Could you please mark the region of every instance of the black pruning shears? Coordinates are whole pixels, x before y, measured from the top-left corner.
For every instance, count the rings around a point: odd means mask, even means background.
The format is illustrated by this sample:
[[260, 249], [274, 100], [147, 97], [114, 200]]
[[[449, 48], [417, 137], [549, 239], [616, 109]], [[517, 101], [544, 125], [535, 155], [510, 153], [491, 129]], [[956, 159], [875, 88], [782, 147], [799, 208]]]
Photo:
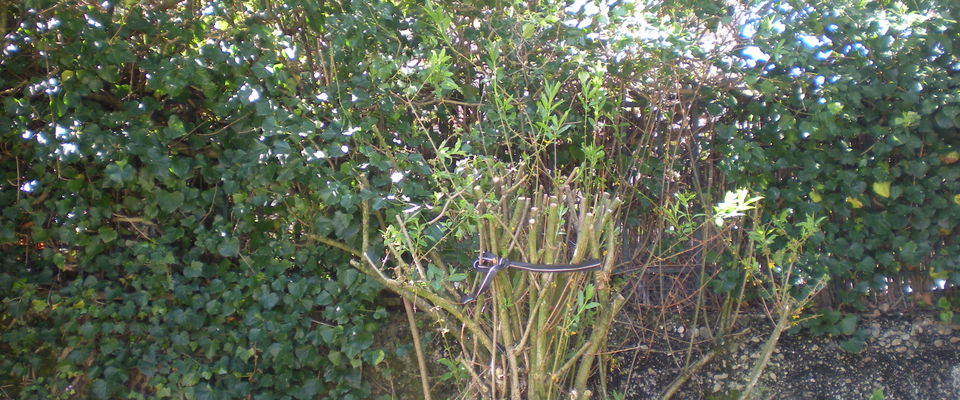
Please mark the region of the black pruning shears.
[[474, 293], [463, 297], [461, 303], [466, 304], [475, 300], [486, 288], [490, 283], [497, 272], [507, 268], [514, 268], [527, 271], [552, 273], [586, 271], [599, 268], [602, 264], [602, 260], [592, 260], [576, 264], [536, 264], [512, 261], [502, 257], [498, 257], [492, 253], [488, 252], [484, 252], [473, 262], [473, 269], [478, 272], [485, 272], [485, 276]]

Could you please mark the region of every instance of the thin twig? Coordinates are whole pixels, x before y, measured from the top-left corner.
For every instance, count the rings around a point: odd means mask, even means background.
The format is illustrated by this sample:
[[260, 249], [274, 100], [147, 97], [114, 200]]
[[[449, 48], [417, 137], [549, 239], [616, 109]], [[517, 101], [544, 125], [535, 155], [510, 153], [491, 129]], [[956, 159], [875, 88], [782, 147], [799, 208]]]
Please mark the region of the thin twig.
[[[739, 340], [727, 340], [726, 344], [715, 347], [701, 358], [692, 364], [682, 370], [680, 374], [674, 380], [664, 391], [660, 398], [662, 400], [669, 400], [693, 374], [700, 370], [717, 356], [726, 352], [735, 347]], [[747, 328], [731, 337], [740, 338], [751, 330]]]
[[414, 312], [410, 302], [404, 297], [403, 302], [405, 309], [410, 330], [412, 337], [417, 360], [420, 373], [420, 377], [424, 399], [427, 400], [431, 400], [430, 387], [428, 379], [428, 373], [425, 359], [423, 351], [421, 347], [421, 337], [418, 330], [414, 316]]

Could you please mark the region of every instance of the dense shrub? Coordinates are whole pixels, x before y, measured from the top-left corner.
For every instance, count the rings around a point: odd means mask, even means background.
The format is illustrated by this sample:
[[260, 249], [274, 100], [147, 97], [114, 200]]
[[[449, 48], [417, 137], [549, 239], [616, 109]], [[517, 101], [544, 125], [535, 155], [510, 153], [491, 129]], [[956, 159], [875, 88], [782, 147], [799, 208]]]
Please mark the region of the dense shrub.
[[[394, 223], [399, 212], [442, 203], [457, 189], [436, 184], [456, 180], [456, 163], [468, 158], [490, 158], [513, 162], [529, 157], [532, 179], [553, 179], [587, 166], [596, 172], [585, 179], [601, 191], [639, 165], [647, 179], [622, 186], [646, 202], [643, 213], [684, 184], [667, 160], [688, 150], [677, 145], [694, 134], [688, 128], [661, 133], [686, 106], [672, 96], [687, 89], [671, 81], [683, 68], [656, 68], [659, 60], [679, 56], [694, 37], [668, 21], [662, 25], [678, 43], [624, 34], [620, 28], [647, 29], [657, 18], [632, 4], [603, 8], [603, 16], [551, 2], [530, 10], [515, 4], [509, 11], [480, 2], [373, 2], [321, 5], [293, 0], [250, 9], [243, 3], [161, 2], [157, 4], [46, 2], [10, 6], [3, 65], [2, 175], [0, 236], [5, 254], [0, 275], [3, 303], [0, 369], [22, 397], [51, 392], [58, 396], [192, 396], [239, 397], [251, 393], [263, 397], [364, 396], [367, 388], [358, 381], [364, 366], [378, 363], [383, 354], [367, 346], [382, 310], [374, 302], [377, 288], [346, 264], [360, 247], [382, 260], [385, 248], [374, 232]], [[478, 238], [466, 227], [440, 250], [453, 261], [466, 261]], [[646, 103], [632, 106], [651, 118], [620, 114], [625, 91], [638, 91]], [[426, 247], [445, 234], [444, 224], [425, 224]], [[361, 227], [360, 204], [368, 204], [376, 217]], [[666, 83], [653, 85], [639, 77], [648, 70]], [[589, 36], [587, 27], [603, 34], [602, 40]], [[432, 221], [439, 207], [421, 214]]]
[[[3, 57], [0, 62], [0, 299], [0, 397], [90, 397], [357, 398], [371, 395], [362, 378], [385, 357], [371, 339], [385, 313], [379, 286], [349, 264], [361, 258], [412, 297], [432, 294], [451, 316], [459, 310], [451, 277], [466, 280], [465, 267], [481, 242], [477, 229], [494, 214], [476, 215], [477, 198], [515, 207], [499, 186], [505, 176], [523, 176], [522, 193], [545, 199], [575, 182], [577, 193], [613, 193], [624, 202], [618, 236], [626, 242], [618, 252], [638, 270], [676, 271], [676, 285], [659, 291], [701, 307], [707, 300], [682, 291], [709, 286], [737, 301], [744, 300], [745, 269], [728, 257], [740, 250], [743, 226], [709, 223], [743, 214], [736, 206], [723, 218], [712, 205], [728, 187], [751, 186], [765, 195], [767, 215], [827, 215], [824, 231], [810, 238], [823, 254], [802, 261], [800, 268], [825, 268], [853, 295], [898, 281], [960, 280], [956, 235], [960, 200], [956, 39], [956, 11], [864, 2], [863, 6], [810, 2], [799, 10], [777, 1], [751, 10], [713, 4], [557, 2], [490, 4], [484, 1], [248, 2], [67, 2], [38, 0], [2, 5]], [[473, 323], [475, 332], [498, 329], [486, 313], [462, 314], [436, 321]], [[755, 67], [733, 52], [750, 43], [749, 54], [766, 53]], [[753, 17], [751, 37], [728, 34]], [[447, 360], [451, 375], [465, 375], [464, 363]], [[425, 273], [395, 268], [423, 259]], [[576, 379], [582, 390], [592, 366], [589, 360]], [[584, 337], [594, 325], [575, 319]], [[580, 309], [592, 303], [584, 290]], [[634, 287], [626, 278], [615, 289]]]
[[829, 217], [822, 235], [813, 238], [821, 254], [807, 261], [806, 266], [828, 268], [843, 296], [837, 299], [845, 305], [859, 305], [867, 292], [880, 293], [889, 288], [928, 292], [934, 284], [960, 284], [960, 243], [956, 239], [960, 217], [960, 164], [958, 160], [960, 119], [960, 76], [957, 72], [958, 29], [956, 8], [930, 1], [909, 5], [903, 3], [863, 2], [859, 5], [836, 2], [810, 3], [800, 10], [781, 2], [758, 17], [748, 29], [757, 31], [750, 40], [755, 47], [745, 52], [756, 66], [745, 71], [748, 90], [732, 110], [734, 122], [716, 131], [725, 154], [724, 168], [733, 180], [751, 186], [764, 193], [772, 209], [791, 209], [800, 214], [810, 213]]
[[[341, 251], [317, 245], [310, 234], [356, 239], [357, 225], [350, 211], [357, 195], [343, 178], [351, 170], [339, 157], [349, 150], [329, 108], [297, 97], [299, 76], [288, 71], [289, 39], [255, 15], [212, 5], [202, 10], [62, 2], [34, 2], [13, 8], [16, 20], [7, 36], [2, 66], [3, 114], [0, 118], [2, 162], [0, 258], [0, 381], [23, 397], [128, 397], [266, 398], [361, 397], [368, 393], [361, 366], [379, 363], [384, 353], [370, 348], [383, 308], [376, 305], [379, 287], [348, 266]], [[0, 397], [18, 395], [6, 387]]]

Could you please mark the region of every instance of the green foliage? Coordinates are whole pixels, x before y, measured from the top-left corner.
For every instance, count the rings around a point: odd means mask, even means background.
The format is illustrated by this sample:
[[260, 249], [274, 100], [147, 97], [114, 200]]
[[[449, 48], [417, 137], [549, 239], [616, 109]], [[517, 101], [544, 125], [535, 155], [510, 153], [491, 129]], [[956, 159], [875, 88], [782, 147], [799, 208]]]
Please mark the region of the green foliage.
[[[398, 282], [420, 295], [449, 296], [472, 275], [462, 268], [489, 237], [493, 215], [511, 215], [502, 225], [517, 225], [528, 216], [508, 203], [498, 212], [475, 213], [479, 198], [498, 205], [495, 167], [522, 177], [523, 194], [562, 195], [543, 191], [575, 186], [577, 193], [613, 193], [624, 202], [625, 222], [611, 225], [634, 248], [622, 257], [649, 265], [699, 266], [702, 285], [741, 300], [750, 273], [767, 273], [758, 282], [793, 284], [772, 268], [757, 270], [757, 262], [719, 269], [728, 256], [717, 242], [736, 252], [750, 242], [748, 259], [767, 248], [776, 265], [797, 265], [792, 276], [819, 277], [824, 265], [835, 282], [850, 282], [847, 305], [903, 276], [960, 283], [960, 245], [954, 239], [960, 214], [959, 97], [956, 70], [957, 10], [932, 4], [809, 2], [800, 10], [784, 4], [757, 8], [757, 33], [747, 41], [769, 54], [771, 62], [752, 68], [726, 64], [722, 48], [702, 39], [734, 20], [717, 4], [612, 2], [571, 9], [563, 2], [492, 4], [476, 1], [263, 2], [90, 2], [35, 0], [0, 6], [4, 56], [0, 66], [0, 317], [0, 387], [15, 386], [12, 397], [356, 398], [370, 395], [361, 378], [385, 356], [370, 345], [384, 310], [374, 271], [354, 269], [352, 260], [388, 260]], [[713, 207], [720, 193], [745, 186], [765, 198], [760, 224], [788, 215], [826, 215], [823, 232], [806, 234], [803, 221], [774, 235], [748, 237], [736, 222], [709, 224], [739, 216], [759, 201], [738, 190]], [[616, 289], [599, 283], [572, 288], [559, 328], [591, 328]], [[500, 236], [495, 249], [549, 261], [562, 252], [535, 248], [543, 229], [523, 248]], [[855, 320], [826, 313], [819, 330], [856, 338]], [[475, 337], [494, 324], [483, 316], [464, 318], [461, 309], [445, 303], [439, 321], [477, 322]], [[550, 210], [554, 229], [581, 218], [566, 203]], [[474, 365], [451, 355], [444, 378], [460, 381]], [[777, 254], [797, 236], [822, 250], [820, 258], [793, 249]], [[558, 357], [585, 340], [575, 335], [544, 354]], [[716, 84], [714, 71], [723, 66], [744, 85]], [[574, 374], [583, 387], [593, 365], [589, 360]], [[542, 379], [559, 396], [561, 378]], [[761, 288], [748, 295], [770, 298]], [[945, 316], [952, 303], [938, 303]]]
[[[435, 183], [459, 179], [467, 188], [475, 177], [458, 175], [457, 164], [468, 157], [517, 159], [533, 153], [532, 177], [551, 166], [565, 173], [587, 161], [590, 169], [609, 165], [612, 153], [625, 165], [630, 153], [601, 138], [619, 134], [614, 86], [603, 81], [610, 55], [582, 29], [561, 24], [562, 3], [546, 3], [532, 11], [516, 5], [509, 13], [486, 4], [378, 2], [327, 4], [291, 0], [269, 4], [172, 2], [155, 4], [34, 1], [24, 5], [3, 5], [16, 14], [17, 24], [8, 26], [0, 83], [3, 95], [0, 245], [7, 256], [0, 266], [2, 380], [27, 398], [39, 393], [60, 397], [238, 397], [346, 397], [367, 395], [360, 373], [384, 357], [369, 341], [385, 311], [376, 305], [378, 287], [348, 265], [348, 256], [382, 258], [388, 250], [369, 230], [385, 231], [398, 216], [415, 239], [406, 249], [435, 246], [449, 232], [468, 245], [477, 241], [476, 231], [442, 222], [419, 224], [404, 211], [441, 203], [451, 195]], [[431, 263], [413, 276], [434, 290], [467, 279], [464, 272]], [[593, 23], [598, 30], [612, 30], [630, 11], [621, 4]], [[580, 323], [598, 307], [586, 297], [578, 304]], [[457, 245], [439, 249], [453, 261], [470, 259]], [[599, 187], [602, 177], [581, 173]], [[367, 223], [364, 205], [376, 216]]]
[[446, 358], [441, 358], [437, 361], [448, 369], [440, 376], [440, 380], [444, 381], [452, 379], [458, 381], [464, 380], [467, 376], [467, 371], [459, 361], [453, 360]]
[[941, 322], [948, 323], [957, 323], [960, 319], [960, 314], [954, 313], [954, 304], [955, 298], [947, 297], [942, 297], [938, 299], [936, 306], [938, 310], [938, 316]]
[[[217, 3], [199, 11], [180, 6], [152, 7], [129, 3], [37, 2], [17, 10], [19, 23], [8, 34], [0, 81], [4, 104], [0, 130], [0, 253], [0, 381], [6, 397], [43, 398], [363, 398], [369, 394], [363, 367], [380, 363], [384, 353], [370, 347], [384, 309], [377, 305], [380, 287], [349, 266], [343, 252], [316, 244], [315, 237], [332, 236], [344, 241], [359, 240], [358, 199], [386, 196], [377, 192], [391, 181], [371, 172], [375, 185], [362, 194], [352, 184], [362, 151], [343, 133], [351, 124], [329, 104], [304, 102], [297, 90], [307, 90], [288, 55], [292, 38], [275, 29], [277, 22]], [[315, 87], [342, 99], [341, 87]]]
[[812, 324], [808, 327], [818, 334], [845, 335], [850, 335], [855, 332], [859, 318], [857, 315], [845, 315], [837, 311], [831, 310], [827, 310], [822, 313], [821, 317], [816, 320], [816, 324]]
[[885, 291], [893, 281], [914, 282], [914, 290], [927, 292], [935, 279], [960, 285], [960, 242], [954, 240], [960, 219], [960, 164], [956, 163], [960, 140], [955, 131], [960, 124], [960, 75], [956, 74], [958, 35], [956, 8], [940, 2], [903, 3], [866, 1], [857, 3], [814, 2], [801, 9], [786, 5], [769, 8], [755, 21], [756, 33], [750, 41], [770, 57], [744, 72], [749, 95], [741, 95], [731, 118], [737, 122], [717, 130], [720, 147], [725, 153], [725, 170], [734, 181], [760, 190], [770, 205], [829, 217], [821, 233], [810, 240], [820, 255], [807, 260], [807, 265], [825, 264], [838, 287], [853, 287], [842, 298], [845, 306], [859, 306], [864, 294]]

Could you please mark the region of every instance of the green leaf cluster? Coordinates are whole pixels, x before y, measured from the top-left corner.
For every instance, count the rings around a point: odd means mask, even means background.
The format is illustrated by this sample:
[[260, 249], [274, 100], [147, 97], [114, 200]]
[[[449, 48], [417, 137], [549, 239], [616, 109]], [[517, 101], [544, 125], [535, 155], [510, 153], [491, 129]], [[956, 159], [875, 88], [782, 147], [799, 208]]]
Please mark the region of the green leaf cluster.
[[[355, 185], [360, 161], [380, 154], [343, 133], [362, 121], [333, 105], [302, 93], [329, 93], [333, 99], [365, 98], [358, 87], [346, 87], [348, 76], [330, 76], [325, 83], [307, 83], [290, 34], [276, 28], [286, 22], [246, 11], [242, 5], [185, 3], [77, 2], [39, 1], [5, 5], [22, 21], [7, 32], [6, 53], [0, 62], [3, 111], [0, 115], [0, 301], [0, 381], [5, 395], [22, 398], [366, 398], [371, 391], [363, 370], [382, 361], [384, 352], [371, 347], [384, 312], [379, 295], [380, 287], [348, 266], [345, 254], [316, 241], [329, 235], [344, 241], [359, 241], [358, 200], [385, 197], [390, 189], [389, 170], [401, 167], [386, 161], [374, 166], [369, 191], [361, 193]], [[341, 28], [357, 36], [365, 27], [348, 25]]]
[[960, 137], [956, 134], [960, 123], [960, 76], [956, 73], [958, 41], [957, 9], [945, 2], [927, 1], [912, 3], [866, 1], [857, 3], [821, 2], [808, 8], [776, 7], [763, 11], [753, 23], [757, 33], [748, 40], [770, 57], [745, 68], [747, 87], [727, 125], [718, 129], [717, 148], [723, 153], [723, 169], [731, 179], [761, 192], [772, 209], [791, 209], [798, 213], [828, 216], [822, 233], [809, 242], [820, 255], [805, 261], [809, 267], [821, 267], [831, 275], [844, 305], [858, 307], [866, 294], [900, 289], [893, 282], [913, 282], [914, 290], [927, 293], [936, 281], [960, 285], [960, 241], [955, 240], [960, 226], [960, 166], [957, 162]]

